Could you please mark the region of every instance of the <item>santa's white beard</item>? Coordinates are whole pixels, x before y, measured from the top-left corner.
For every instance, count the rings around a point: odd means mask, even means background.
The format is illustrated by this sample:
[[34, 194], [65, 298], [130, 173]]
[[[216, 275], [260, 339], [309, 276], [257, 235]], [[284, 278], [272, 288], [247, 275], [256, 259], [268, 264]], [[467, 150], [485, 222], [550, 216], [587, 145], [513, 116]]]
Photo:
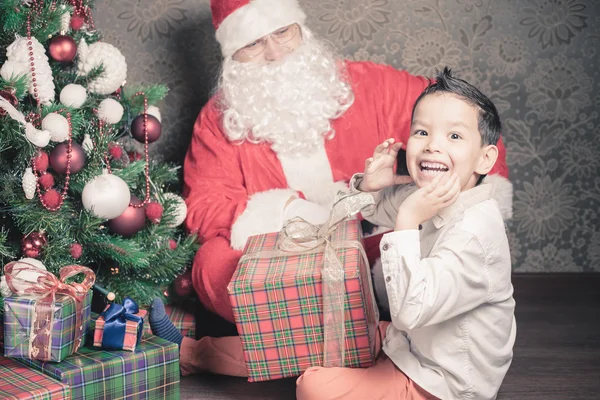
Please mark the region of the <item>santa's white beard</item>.
[[232, 141], [269, 142], [277, 153], [290, 157], [295, 157], [312, 154], [318, 146], [322, 145], [324, 138], [332, 138], [334, 134], [330, 121], [339, 117], [350, 107], [354, 99], [350, 85], [345, 81], [342, 72], [332, 53], [324, 48], [319, 42], [307, 35], [303, 44], [278, 63], [240, 63], [228, 58], [224, 63], [219, 88], [221, 92], [221, 103], [223, 111], [223, 124], [226, 135]]

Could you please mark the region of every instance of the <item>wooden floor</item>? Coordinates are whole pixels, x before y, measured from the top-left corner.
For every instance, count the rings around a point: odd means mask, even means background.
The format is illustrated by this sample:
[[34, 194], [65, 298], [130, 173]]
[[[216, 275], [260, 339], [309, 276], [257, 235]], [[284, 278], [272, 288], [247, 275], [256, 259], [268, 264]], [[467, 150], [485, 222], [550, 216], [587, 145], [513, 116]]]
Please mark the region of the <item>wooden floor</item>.
[[[540, 400], [559, 400], [600, 399], [600, 274], [546, 275], [531, 275], [519, 274], [512, 276], [517, 304], [516, 315], [518, 329], [513, 362], [497, 399]], [[282, 400], [295, 399], [295, 379], [256, 383], [248, 383], [245, 379], [210, 375], [183, 377], [181, 384], [181, 399], [227, 400], [231, 399]]]

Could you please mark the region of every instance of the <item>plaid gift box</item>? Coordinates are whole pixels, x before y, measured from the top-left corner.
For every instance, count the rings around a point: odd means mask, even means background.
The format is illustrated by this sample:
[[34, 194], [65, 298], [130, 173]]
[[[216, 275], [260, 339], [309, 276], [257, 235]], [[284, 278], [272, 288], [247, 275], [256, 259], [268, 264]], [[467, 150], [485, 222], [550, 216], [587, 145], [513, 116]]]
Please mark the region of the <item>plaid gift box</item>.
[[[229, 295], [237, 327], [242, 343], [248, 373], [249, 381], [259, 381], [297, 376], [311, 366], [323, 365], [324, 335], [322, 283], [323, 251], [318, 250], [311, 253], [280, 255], [273, 257], [265, 256], [275, 249], [280, 232], [249, 237], [244, 253], [228, 287]], [[375, 356], [375, 337], [379, 317], [371, 285], [370, 270], [358, 246], [341, 247], [335, 251], [343, 266], [345, 293], [344, 306], [345, 348], [344, 367], [368, 367], [373, 364]], [[357, 220], [343, 222], [334, 232], [329, 240], [333, 243], [360, 243], [362, 234]], [[254, 254], [258, 256], [245, 257]]]
[[[196, 331], [196, 323], [194, 315], [180, 308], [169, 305], [165, 305], [165, 310], [167, 315], [176, 328], [179, 330], [184, 337], [189, 337], [195, 339]], [[148, 319], [146, 316], [144, 323], [144, 334], [152, 334], [152, 333]]]
[[70, 386], [73, 399], [91, 400], [102, 399], [179, 399], [179, 383], [180, 379], [179, 362], [179, 350], [177, 345], [154, 336], [143, 337], [135, 351], [110, 351], [89, 347], [83, 347], [73, 355], [60, 363], [53, 363], [24, 359], [18, 359], [20, 363], [31, 366], [60, 381]]
[[[139, 330], [143, 328], [140, 323], [130, 320], [126, 320], [124, 336], [122, 346], [120, 346], [123, 350], [134, 351], [136, 347], [137, 343]], [[100, 315], [95, 322], [93, 345], [97, 347], [102, 347], [104, 333], [105, 321], [104, 317]], [[139, 316], [143, 320], [147, 314], [147, 310], [140, 310], [135, 315]], [[109, 305], [105, 308], [108, 309]]]
[[0, 399], [15, 400], [27, 399], [36, 400], [57, 400], [70, 399], [71, 397], [69, 386], [59, 382], [37, 371], [21, 365], [15, 361], [4, 357], [0, 355]]
[[[18, 358], [30, 358], [30, 338], [31, 326], [34, 316], [36, 300], [23, 296], [11, 296], [4, 299], [4, 356]], [[76, 307], [75, 300], [67, 295], [57, 295], [54, 308], [54, 320], [52, 328], [50, 354], [49, 361], [58, 362], [62, 361], [72, 353], [74, 344], [76, 329]], [[91, 309], [92, 292], [88, 291], [82, 306], [82, 319], [83, 333], [81, 345], [84, 344], [86, 332], [89, 328]]]

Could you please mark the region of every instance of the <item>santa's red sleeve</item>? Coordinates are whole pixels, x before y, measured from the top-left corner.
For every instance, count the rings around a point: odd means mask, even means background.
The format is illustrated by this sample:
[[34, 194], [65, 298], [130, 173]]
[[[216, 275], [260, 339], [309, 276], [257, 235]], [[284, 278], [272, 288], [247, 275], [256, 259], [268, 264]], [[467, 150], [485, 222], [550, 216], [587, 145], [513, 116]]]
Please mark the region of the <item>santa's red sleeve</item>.
[[[429, 83], [429, 80], [423, 77], [412, 75], [405, 71], [400, 71], [388, 66], [380, 66], [383, 72], [382, 85], [383, 89], [381, 94], [383, 99], [382, 113], [379, 117], [386, 129], [380, 129], [380, 142], [391, 136], [405, 144], [406, 144], [410, 135], [410, 127], [412, 115], [412, 109], [416, 100]], [[496, 163], [486, 178], [486, 182], [495, 185], [492, 197], [496, 200], [505, 219], [512, 219], [512, 208], [513, 186], [508, 179], [508, 167], [506, 161], [506, 151], [502, 137], [497, 144], [499, 152]]]
[[242, 250], [249, 236], [279, 230], [283, 223], [283, 213], [284, 205], [291, 196], [298, 194], [294, 191], [287, 189], [273, 189], [250, 196], [245, 186], [239, 152], [240, 146], [230, 143], [222, 132], [219, 114], [212, 100], [203, 109], [195, 123], [192, 139], [184, 163], [184, 195], [188, 209], [186, 228], [191, 232], [197, 233], [201, 242], [205, 242], [219, 235], [230, 241], [233, 249]]

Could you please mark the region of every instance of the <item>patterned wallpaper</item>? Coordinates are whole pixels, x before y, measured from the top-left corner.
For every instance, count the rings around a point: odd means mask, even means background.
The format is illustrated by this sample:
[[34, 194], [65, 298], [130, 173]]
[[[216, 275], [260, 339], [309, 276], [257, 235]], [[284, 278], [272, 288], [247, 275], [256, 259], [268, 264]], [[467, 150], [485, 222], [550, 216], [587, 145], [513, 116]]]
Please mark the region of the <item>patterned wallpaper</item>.
[[[515, 272], [567, 272], [600, 271], [600, 145], [596, 138], [600, 137], [600, 2], [593, 0], [302, 0], [310, 28], [323, 38], [331, 42], [343, 57], [389, 64], [416, 74], [432, 75], [436, 67], [451, 66], [459, 76], [475, 84], [495, 102], [501, 112], [512, 180], [514, 184], [514, 217], [508, 226]], [[188, 145], [193, 121], [214, 87], [219, 68], [220, 54], [211, 22], [209, 0], [98, 0], [94, 17], [97, 26], [103, 33], [104, 40], [120, 48], [128, 62], [128, 83], [166, 83], [171, 91], [161, 107], [164, 134], [152, 150], [154, 156], [180, 162]]]

